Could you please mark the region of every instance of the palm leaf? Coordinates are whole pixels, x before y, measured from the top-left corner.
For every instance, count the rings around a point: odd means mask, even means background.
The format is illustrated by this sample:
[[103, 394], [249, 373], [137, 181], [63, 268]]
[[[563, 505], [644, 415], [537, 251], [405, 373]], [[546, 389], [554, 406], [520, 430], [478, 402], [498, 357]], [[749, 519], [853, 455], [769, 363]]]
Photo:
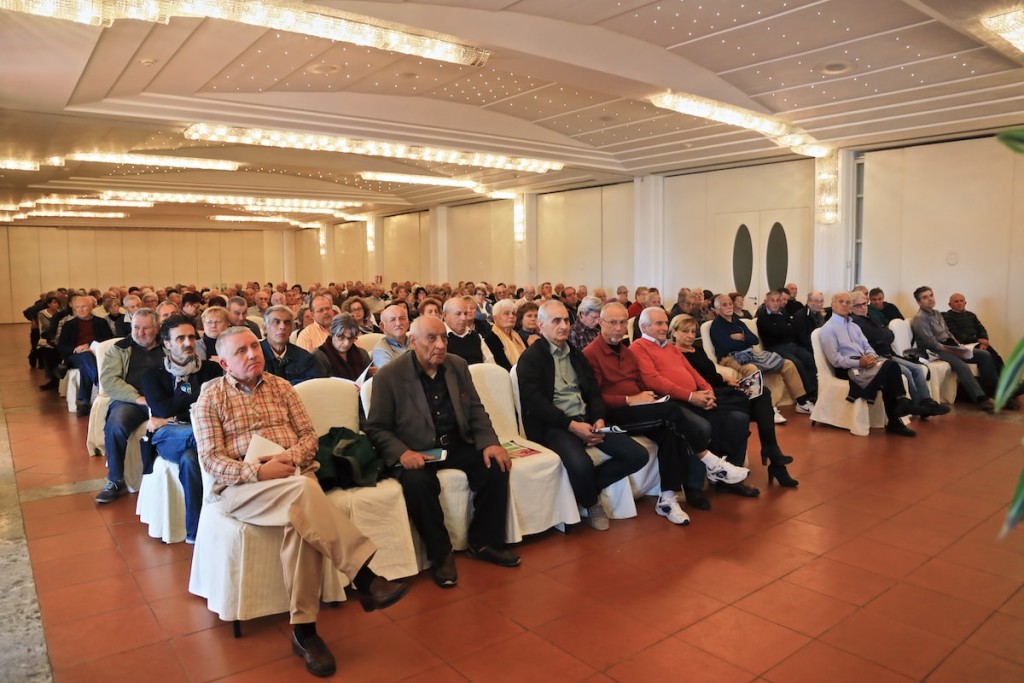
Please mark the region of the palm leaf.
[[1011, 356], [1006, 362], [1000, 375], [994, 400], [997, 408], [1001, 408], [1018, 389], [1024, 370], [1024, 337], [1018, 343]]
[[1024, 153], [1024, 129], [1019, 128], [1001, 132], [997, 136], [998, 140], [1015, 152], [1020, 153]]
[[1019, 481], [1004, 524], [999, 536], [1001, 538], [1005, 537], [1012, 529], [1024, 519], [1024, 471], [1022, 471]]

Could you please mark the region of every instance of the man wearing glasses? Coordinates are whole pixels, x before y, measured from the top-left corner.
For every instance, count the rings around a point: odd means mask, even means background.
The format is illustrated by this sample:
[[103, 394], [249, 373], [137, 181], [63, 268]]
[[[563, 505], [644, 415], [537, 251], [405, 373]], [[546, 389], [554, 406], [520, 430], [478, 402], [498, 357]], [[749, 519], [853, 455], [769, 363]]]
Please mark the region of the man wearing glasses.
[[311, 353], [288, 341], [293, 331], [294, 315], [288, 306], [279, 305], [267, 308], [263, 314], [265, 337], [261, 344], [265, 360], [265, 371], [288, 381], [293, 385], [322, 376]]
[[222, 370], [216, 362], [202, 360], [197, 353], [197, 334], [191, 318], [183, 315], [173, 315], [160, 326], [159, 339], [165, 353], [163, 366], [150, 368], [142, 377], [142, 390], [151, 413], [147, 430], [151, 433], [150, 444], [158, 456], [179, 466], [179, 480], [184, 490], [186, 543], [195, 543], [202, 501], [202, 482], [197, 450], [191, 423], [190, 408], [197, 401], [203, 382], [222, 376]]

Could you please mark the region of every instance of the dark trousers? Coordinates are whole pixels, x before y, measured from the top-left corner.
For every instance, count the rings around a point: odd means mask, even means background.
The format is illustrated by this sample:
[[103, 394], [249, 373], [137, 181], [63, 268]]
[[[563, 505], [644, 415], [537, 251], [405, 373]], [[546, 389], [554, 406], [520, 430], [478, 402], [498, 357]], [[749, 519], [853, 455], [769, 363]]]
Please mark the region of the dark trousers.
[[876, 378], [877, 387], [882, 393], [886, 416], [890, 421], [895, 419], [894, 414], [898, 400], [906, 397], [903, 381], [903, 376], [898, 364], [885, 362], [880, 371], [881, 379]]
[[678, 423], [684, 419], [681, 407], [671, 402], [664, 402], [618, 408], [609, 410], [609, 422], [626, 430], [631, 434], [641, 434], [654, 440], [658, 447], [657, 452], [661, 491], [679, 491], [682, 487], [698, 489], [702, 488], [706, 469], [696, 456]]
[[[961, 387], [969, 394], [971, 399], [976, 402], [984, 401], [987, 395], [993, 394], [998, 380], [998, 374], [993, 356], [987, 351], [975, 348], [972, 359], [968, 361], [964, 361], [955, 354], [945, 351], [936, 352], [939, 358], [948, 362], [957, 376]], [[976, 379], [969, 368], [968, 363], [977, 366], [980, 375]]]
[[104, 442], [108, 471], [108, 479], [113, 482], [124, 482], [124, 465], [128, 441], [132, 433], [142, 424], [148, 420], [149, 414], [147, 407], [139, 404], [120, 401], [112, 401], [108, 410], [104, 427]]
[[746, 455], [746, 445], [749, 434], [749, 426], [750, 414], [741, 411], [716, 407], [710, 410], [706, 410], [686, 403], [681, 404], [687, 412], [698, 417], [709, 423], [711, 436], [711, 447], [714, 453], [724, 458], [734, 465], [743, 466]]
[[582, 440], [566, 429], [549, 427], [542, 442], [558, 454], [566, 470], [578, 504], [587, 508], [596, 504], [601, 490], [643, 467], [648, 462], [648, 454], [645, 448], [625, 434], [606, 434], [603, 442], [597, 447], [611, 458], [595, 467]]
[[[799, 373], [808, 396], [816, 396], [818, 388], [816, 365], [812, 354], [807, 349], [793, 342], [787, 342], [773, 346], [770, 350], [793, 362]], [[803, 397], [793, 397], [798, 399]]]
[[447, 458], [439, 463], [426, 465], [418, 470], [398, 469], [398, 476], [410, 517], [426, 547], [428, 558], [433, 564], [443, 560], [452, 550], [450, 538], [444, 523], [444, 514], [439, 500], [440, 488], [437, 473], [439, 469], [459, 469], [467, 475], [469, 487], [473, 492], [473, 514], [468, 531], [468, 541], [471, 548], [490, 547], [500, 549], [505, 546], [505, 521], [507, 512], [509, 489], [509, 473], [501, 471], [497, 464], [486, 467], [481, 451], [467, 443], [448, 448]]
[[88, 350], [80, 353], [75, 353], [68, 357], [66, 362], [69, 367], [79, 369], [79, 386], [76, 398], [79, 403], [90, 404], [94, 385], [98, 384], [98, 371], [95, 354]]
[[755, 422], [758, 432], [762, 454], [767, 455], [778, 455], [783, 454], [778, 444], [774, 419], [774, 413], [771, 394], [768, 388], [764, 386], [762, 395], [750, 401], [750, 419]]

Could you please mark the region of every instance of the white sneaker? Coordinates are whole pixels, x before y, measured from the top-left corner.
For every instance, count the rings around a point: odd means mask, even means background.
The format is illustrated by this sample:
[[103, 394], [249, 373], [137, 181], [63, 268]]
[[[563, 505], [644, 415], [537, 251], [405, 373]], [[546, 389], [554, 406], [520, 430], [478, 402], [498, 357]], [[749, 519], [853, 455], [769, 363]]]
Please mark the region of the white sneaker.
[[656, 505], [656, 510], [657, 514], [667, 518], [671, 523], [684, 526], [690, 524], [690, 519], [686, 513], [680, 507], [675, 492], [668, 491], [662, 493]]
[[601, 531], [609, 530], [610, 525], [609, 520], [600, 502], [586, 509], [588, 513], [587, 521], [589, 525], [596, 530]]
[[774, 424], [779, 425], [786, 424], [787, 420], [781, 413], [777, 407], [773, 407], [774, 415]]
[[811, 401], [807, 400], [801, 403], [797, 403], [794, 410], [798, 413], [810, 415], [813, 410], [815, 404]]
[[750, 472], [747, 468], [735, 466], [724, 459], [709, 452], [701, 460], [705, 465], [708, 479], [713, 482], [723, 482], [729, 484], [734, 484], [739, 483], [746, 479]]

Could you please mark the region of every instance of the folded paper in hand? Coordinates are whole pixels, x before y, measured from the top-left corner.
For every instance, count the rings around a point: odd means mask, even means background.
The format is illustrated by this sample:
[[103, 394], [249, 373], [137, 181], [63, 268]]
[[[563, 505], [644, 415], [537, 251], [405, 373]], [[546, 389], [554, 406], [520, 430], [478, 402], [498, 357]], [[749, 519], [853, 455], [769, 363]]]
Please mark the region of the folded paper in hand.
[[[252, 437], [244, 458], [244, 462], [258, 466], [262, 463], [261, 458], [268, 456], [278, 455], [283, 453], [287, 450], [276, 443], [257, 434]], [[301, 474], [300, 468], [296, 465], [295, 474]]]

